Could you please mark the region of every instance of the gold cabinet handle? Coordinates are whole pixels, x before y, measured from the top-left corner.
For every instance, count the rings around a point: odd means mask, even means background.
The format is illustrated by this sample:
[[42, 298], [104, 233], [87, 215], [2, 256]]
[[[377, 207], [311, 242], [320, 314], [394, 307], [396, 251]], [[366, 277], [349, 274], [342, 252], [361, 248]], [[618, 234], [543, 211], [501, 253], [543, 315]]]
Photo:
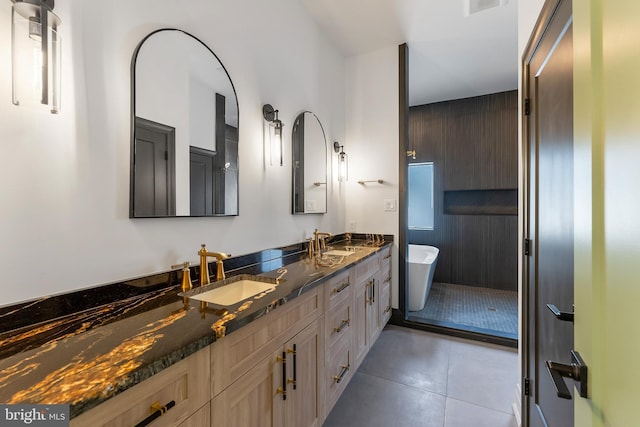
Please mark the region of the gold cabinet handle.
[[340, 333], [343, 329], [344, 328], [350, 324], [350, 319], [345, 319], [347, 320], [342, 320], [339, 326], [338, 327], [334, 327], [334, 332], [336, 333]]
[[384, 283], [389, 283], [391, 281], [392, 277], [391, 276], [387, 277], [384, 281]]
[[391, 310], [392, 308], [391, 304], [390, 306], [389, 304], [384, 311], [385, 314]]
[[333, 289], [332, 291], [332, 295], [338, 294], [339, 293], [346, 289], [348, 286], [349, 288], [350, 282], [348, 281], [343, 283], [338, 287]]
[[277, 362], [282, 362], [283, 366], [282, 367], [282, 386], [277, 388], [276, 391], [277, 394], [281, 394], [283, 400], [286, 400], [287, 391], [286, 390], [287, 383], [286, 372], [286, 354], [288, 354], [284, 351], [283, 350], [281, 358], [279, 355], [277, 358]]
[[164, 415], [167, 411], [175, 406], [175, 401], [172, 400], [163, 406], [158, 402], [154, 402], [151, 406], [151, 415], [150, 415], [139, 423], [133, 427], [143, 427], [148, 425], [160, 416]]
[[391, 258], [392, 254], [391, 256], [391, 253], [390, 253], [383, 258], [383, 259], [387, 259]]
[[340, 383], [344, 378], [344, 376], [348, 373], [350, 366], [349, 364], [345, 365], [342, 365], [342, 368], [339, 374], [335, 376], [332, 377], [332, 378], [336, 383]]

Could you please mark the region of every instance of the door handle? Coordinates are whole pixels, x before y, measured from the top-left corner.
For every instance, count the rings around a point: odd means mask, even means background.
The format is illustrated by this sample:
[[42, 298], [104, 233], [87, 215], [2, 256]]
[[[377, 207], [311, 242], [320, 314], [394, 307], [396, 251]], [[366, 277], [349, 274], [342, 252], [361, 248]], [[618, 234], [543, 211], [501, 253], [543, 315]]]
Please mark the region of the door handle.
[[578, 390], [581, 397], [587, 398], [588, 394], [587, 383], [587, 367], [578, 352], [571, 350], [571, 364], [567, 365], [552, 361], [545, 361], [546, 368], [552, 379], [558, 397], [571, 400], [571, 395], [563, 377], [571, 378], [579, 384]]
[[558, 309], [555, 305], [551, 304], [547, 304], [547, 307], [553, 314], [558, 320], [574, 322], [574, 313], [572, 312], [563, 312]]

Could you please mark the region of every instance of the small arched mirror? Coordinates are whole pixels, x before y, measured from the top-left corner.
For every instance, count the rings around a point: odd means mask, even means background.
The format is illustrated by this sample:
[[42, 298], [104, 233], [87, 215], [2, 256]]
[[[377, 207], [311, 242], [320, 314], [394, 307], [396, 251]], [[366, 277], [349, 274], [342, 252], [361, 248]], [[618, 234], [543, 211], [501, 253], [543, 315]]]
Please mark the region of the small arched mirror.
[[215, 216], [238, 215], [238, 103], [234, 87], [226, 70], [213, 51], [198, 39], [184, 31], [173, 29], [161, 29], [150, 34], [141, 41], [134, 53], [132, 63], [132, 124], [130, 217]]
[[292, 138], [293, 198], [293, 214], [327, 213], [327, 153], [325, 133], [320, 121], [314, 113], [306, 111], [299, 114], [293, 123]]

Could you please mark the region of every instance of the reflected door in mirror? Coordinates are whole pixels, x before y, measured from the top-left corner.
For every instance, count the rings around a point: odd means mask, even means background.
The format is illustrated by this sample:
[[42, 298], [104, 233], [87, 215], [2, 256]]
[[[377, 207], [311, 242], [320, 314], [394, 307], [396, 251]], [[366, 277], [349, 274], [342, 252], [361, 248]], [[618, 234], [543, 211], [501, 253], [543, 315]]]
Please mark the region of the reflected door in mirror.
[[145, 217], [159, 217], [175, 215], [175, 131], [172, 127], [136, 117], [136, 139], [134, 145], [136, 173], [134, 187], [139, 189], [135, 194], [134, 206], [136, 210], [134, 215]]

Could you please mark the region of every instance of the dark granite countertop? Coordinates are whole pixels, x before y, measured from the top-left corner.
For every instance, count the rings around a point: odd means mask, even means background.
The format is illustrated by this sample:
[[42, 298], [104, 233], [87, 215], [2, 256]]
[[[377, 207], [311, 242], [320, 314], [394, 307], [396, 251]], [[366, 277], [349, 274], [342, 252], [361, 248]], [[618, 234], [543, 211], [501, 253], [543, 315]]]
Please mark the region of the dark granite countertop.
[[[204, 306], [198, 301], [182, 297], [177, 272], [169, 272], [162, 280], [144, 278], [78, 292], [0, 308], [0, 403], [11, 404], [26, 403], [69, 404], [72, 418], [205, 347], [315, 287], [345, 268], [355, 265], [382, 248], [362, 246], [362, 241], [353, 240], [349, 245], [360, 247], [353, 254], [342, 258], [332, 256], [318, 265], [306, 255], [305, 244], [259, 252], [257, 257], [238, 257], [235, 262], [225, 262], [228, 277], [240, 274], [254, 274], [274, 278], [281, 274], [276, 271], [284, 267], [287, 271], [272, 291], [227, 307], [210, 304]], [[330, 243], [337, 250], [345, 247], [345, 241]], [[105, 293], [111, 292], [113, 301], [104, 302]], [[385, 236], [385, 247], [390, 244], [391, 236]]]

